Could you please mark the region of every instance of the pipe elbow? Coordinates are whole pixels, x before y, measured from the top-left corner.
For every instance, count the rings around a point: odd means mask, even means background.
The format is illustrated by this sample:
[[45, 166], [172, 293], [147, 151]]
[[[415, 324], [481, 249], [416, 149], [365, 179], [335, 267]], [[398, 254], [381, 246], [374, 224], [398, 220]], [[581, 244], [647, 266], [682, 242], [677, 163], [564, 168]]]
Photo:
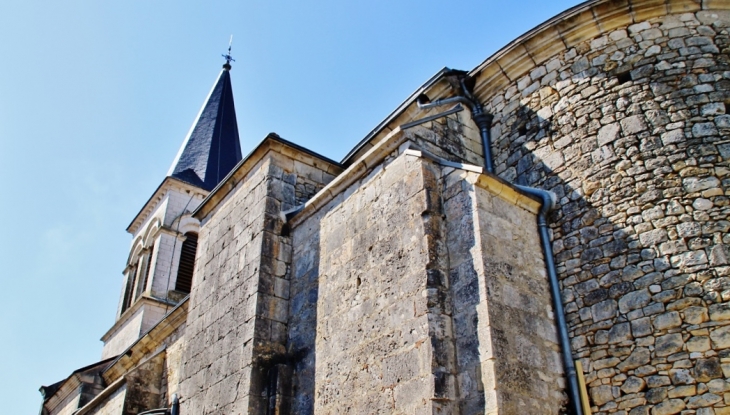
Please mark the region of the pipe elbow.
[[540, 199], [542, 204], [539, 215], [544, 217], [557, 206], [557, 195], [550, 191], [545, 190], [516, 184], [515, 186], [519, 189], [525, 193], [529, 195], [534, 196]]

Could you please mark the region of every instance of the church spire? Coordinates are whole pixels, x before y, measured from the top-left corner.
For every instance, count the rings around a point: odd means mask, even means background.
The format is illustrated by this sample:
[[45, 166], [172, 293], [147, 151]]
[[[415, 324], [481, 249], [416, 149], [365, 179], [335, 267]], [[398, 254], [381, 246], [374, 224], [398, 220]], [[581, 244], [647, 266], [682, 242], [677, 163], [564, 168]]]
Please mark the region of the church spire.
[[226, 61], [218, 78], [187, 135], [167, 175], [210, 191], [216, 187], [220, 182], [242, 158], [230, 77], [231, 61], [234, 61], [230, 55], [230, 44], [228, 54], [223, 55]]

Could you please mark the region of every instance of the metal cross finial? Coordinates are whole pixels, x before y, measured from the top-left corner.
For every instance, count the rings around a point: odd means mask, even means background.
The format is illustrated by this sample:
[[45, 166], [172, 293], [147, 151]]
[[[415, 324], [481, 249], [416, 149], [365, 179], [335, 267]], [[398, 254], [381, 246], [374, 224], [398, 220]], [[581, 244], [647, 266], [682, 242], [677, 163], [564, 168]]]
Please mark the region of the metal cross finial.
[[226, 69], [230, 70], [232, 68], [231, 67], [230, 63], [235, 61], [231, 55], [232, 40], [233, 36], [232, 34], [229, 41], [228, 53], [221, 55], [226, 59], [226, 63], [222, 66]]

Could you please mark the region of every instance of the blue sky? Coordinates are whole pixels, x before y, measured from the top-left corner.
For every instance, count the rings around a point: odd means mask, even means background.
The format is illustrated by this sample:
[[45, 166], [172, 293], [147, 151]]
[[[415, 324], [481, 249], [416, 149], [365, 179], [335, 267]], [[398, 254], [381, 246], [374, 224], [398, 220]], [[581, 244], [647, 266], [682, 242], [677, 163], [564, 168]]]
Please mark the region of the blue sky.
[[43, 1], [0, 2], [0, 188], [3, 192], [0, 212], [5, 228], [0, 243], [0, 334], [0, 404], [6, 414], [37, 414], [42, 399], [37, 388], [65, 378], [74, 370], [99, 360], [102, 345], [98, 338], [113, 324], [130, 237], [124, 230], [164, 177], [182, 141], [220, 69], [230, 34], [234, 34], [232, 79], [243, 151], [246, 155], [269, 131], [338, 161], [380, 121], [432, 75], [445, 66], [469, 70], [515, 38], [545, 20], [578, 3], [574, 0], [532, 1], [332, 1], [144, 1], [104, 2], [87, 0]]

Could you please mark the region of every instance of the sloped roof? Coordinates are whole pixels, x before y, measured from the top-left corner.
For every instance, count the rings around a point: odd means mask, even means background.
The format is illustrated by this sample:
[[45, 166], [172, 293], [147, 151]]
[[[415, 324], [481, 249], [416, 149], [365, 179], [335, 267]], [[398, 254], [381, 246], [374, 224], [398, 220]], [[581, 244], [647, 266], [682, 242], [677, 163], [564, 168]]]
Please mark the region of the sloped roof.
[[213, 189], [231, 170], [242, 158], [230, 77], [230, 65], [225, 65], [199, 113], [173, 162], [168, 175], [209, 191]]

